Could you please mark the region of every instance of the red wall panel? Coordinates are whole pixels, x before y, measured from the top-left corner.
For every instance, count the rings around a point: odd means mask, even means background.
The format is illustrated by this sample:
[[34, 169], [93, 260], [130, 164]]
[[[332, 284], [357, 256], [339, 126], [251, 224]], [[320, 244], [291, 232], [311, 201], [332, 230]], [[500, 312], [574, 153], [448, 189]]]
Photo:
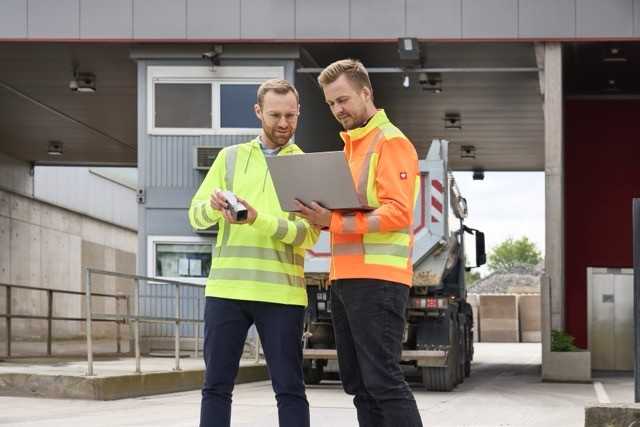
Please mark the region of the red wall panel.
[[579, 347], [587, 348], [587, 267], [632, 267], [632, 199], [640, 196], [640, 101], [588, 101], [570, 100], [565, 103], [565, 287], [566, 326], [567, 332], [574, 336]]

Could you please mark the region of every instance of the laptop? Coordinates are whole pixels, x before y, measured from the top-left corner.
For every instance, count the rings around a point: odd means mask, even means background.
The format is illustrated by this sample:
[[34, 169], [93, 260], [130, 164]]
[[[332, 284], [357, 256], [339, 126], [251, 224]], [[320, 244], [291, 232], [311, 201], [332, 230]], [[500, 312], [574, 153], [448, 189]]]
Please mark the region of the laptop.
[[309, 153], [293, 155], [267, 157], [266, 160], [282, 210], [290, 212], [298, 211], [295, 202], [296, 198], [308, 206], [313, 200], [329, 210], [369, 210], [373, 208], [361, 204], [343, 151]]

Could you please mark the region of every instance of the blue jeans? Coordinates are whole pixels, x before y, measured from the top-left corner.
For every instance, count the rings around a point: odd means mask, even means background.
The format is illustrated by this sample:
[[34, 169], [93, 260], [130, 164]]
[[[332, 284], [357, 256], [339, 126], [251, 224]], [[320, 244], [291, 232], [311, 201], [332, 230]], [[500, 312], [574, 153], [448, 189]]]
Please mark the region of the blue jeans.
[[304, 313], [304, 307], [299, 306], [207, 297], [205, 307], [204, 359], [206, 367], [205, 380], [202, 392], [200, 427], [230, 427], [232, 393], [247, 333], [251, 325], [255, 324], [262, 344], [278, 407], [279, 423], [280, 427], [309, 427], [309, 406], [306, 398], [302, 370], [302, 340]]
[[344, 279], [334, 281], [331, 288], [331, 306], [341, 379], [346, 394], [353, 395], [360, 427], [422, 427], [422, 422], [412, 393], [405, 379], [399, 363], [402, 349], [402, 339], [405, 326], [405, 313], [410, 289], [404, 285], [383, 280], [365, 279]]

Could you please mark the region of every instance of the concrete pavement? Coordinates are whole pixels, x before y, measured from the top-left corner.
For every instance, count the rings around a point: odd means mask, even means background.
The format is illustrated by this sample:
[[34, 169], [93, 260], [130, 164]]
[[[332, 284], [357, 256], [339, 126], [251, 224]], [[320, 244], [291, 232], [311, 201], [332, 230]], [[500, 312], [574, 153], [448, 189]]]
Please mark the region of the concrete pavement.
[[[570, 384], [542, 383], [540, 379], [540, 344], [492, 344], [476, 344], [476, 357], [471, 378], [451, 393], [431, 393], [414, 384], [414, 392], [425, 426], [452, 427], [507, 427], [582, 427], [584, 423], [584, 408], [586, 404], [596, 402], [597, 396], [593, 384]], [[74, 427], [86, 426], [195, 427], [198, 421], [200, 394], [196, 391], [107, 402], [0, 397], [0, 426], [31, 427], [57, 426]], [[238, 385], [234, 393], [233, 427], [277, 427], [277, 411], [271, 385], [267, 382]], [[356, 414], [349, 397], [343, 393], [339, 384], [334, 382], [308, 388], [308, 397], [310, 402], [312, 427], [349, 427], [357, 425]], [[632, 401], [632, 377], [628, 375], [617, 375], [611, 378], [606, 375], [598, 377], [607, 393], [619, 400]]]

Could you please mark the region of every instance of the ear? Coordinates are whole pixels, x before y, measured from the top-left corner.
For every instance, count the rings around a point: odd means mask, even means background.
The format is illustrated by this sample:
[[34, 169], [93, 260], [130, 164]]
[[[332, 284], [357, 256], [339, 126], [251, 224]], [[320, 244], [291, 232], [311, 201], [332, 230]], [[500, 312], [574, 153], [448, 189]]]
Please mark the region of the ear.
[[370, 88], [366, 86], [363, 86], [362, 91], [363, 96], [366, 101], [367, 99], [367, 101], [372, 99], [372, 93]]
[[255, 104], [254, 107], [254, 111], [257, 117], [261, 122], [262, 120], [262, 112], [260, 106], [257, 104]]

